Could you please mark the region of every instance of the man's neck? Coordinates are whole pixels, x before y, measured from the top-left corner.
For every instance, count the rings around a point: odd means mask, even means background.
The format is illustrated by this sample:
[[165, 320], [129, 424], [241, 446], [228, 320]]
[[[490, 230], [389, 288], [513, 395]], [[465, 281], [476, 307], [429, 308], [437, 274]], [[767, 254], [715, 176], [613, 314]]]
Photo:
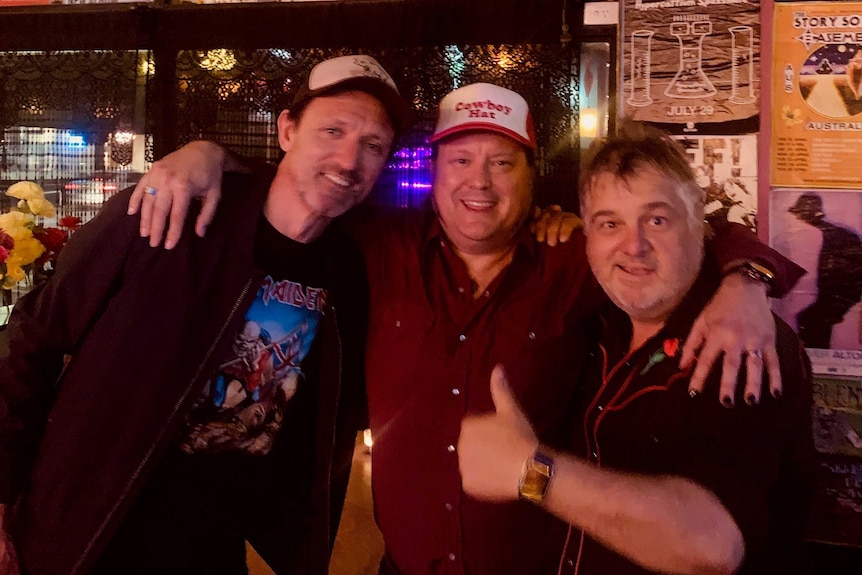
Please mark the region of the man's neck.
[[455, 247], [456, 252], [463, 261], [473, 282], [473, 297], [478, 298], [486, 291], [488, 287], [511, 262], [516, 248], [514, 244], [503, 249], [488, 253], [465, 253]]
[[281, 163], [274, 179], [271, 184], [264, 206], [264, 215], [271, 225], [281, 234], [300, 243], [309, 243], [320, 237], [333, 219], [313, 212], [292, 192], [290, 180], [282, 168], [285, 163]]
[[652, 337], [659, 332], [664, 325], [665, 321], [637, 321], [632, 318], [632, 337], [629, 351], [633, 351], [638, 349], [642, 346]]

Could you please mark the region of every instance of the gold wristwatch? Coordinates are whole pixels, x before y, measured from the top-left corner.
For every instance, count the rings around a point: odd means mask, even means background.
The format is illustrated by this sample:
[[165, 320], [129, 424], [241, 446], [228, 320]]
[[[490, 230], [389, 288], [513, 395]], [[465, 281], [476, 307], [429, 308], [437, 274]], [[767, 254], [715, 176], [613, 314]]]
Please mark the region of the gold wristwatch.
[[522, 500], [528, 501], [538, 505], [541, 504], [550, 484], [554, 469], [554, 462], [553, 458], [543, 452], [540, 446], [532, 456], [526, 460], [518, 486], [519, 496]]
[[770, 288], [772, 287], [775, 277], [774, 273], [766, 267], [753, 261], [746, 261], [730, 270], [736, 273], [740, 273], [754, 280], [765, 284]]

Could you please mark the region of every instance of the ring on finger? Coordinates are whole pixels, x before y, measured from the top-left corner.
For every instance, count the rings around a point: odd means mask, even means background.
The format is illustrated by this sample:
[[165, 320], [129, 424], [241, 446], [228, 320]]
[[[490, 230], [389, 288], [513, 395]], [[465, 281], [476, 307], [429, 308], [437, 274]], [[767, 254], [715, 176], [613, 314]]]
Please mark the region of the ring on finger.
[[758, 349], [752, 349], [750, 350], [745, 350], [744, 354], [754, 358], [761, 359], [762, 359], [763, 355], [762, 350]]
[[144, 188], [144, 193], [151, 196], [155, 196], [157, 192], [155, 188], [148, 186]]

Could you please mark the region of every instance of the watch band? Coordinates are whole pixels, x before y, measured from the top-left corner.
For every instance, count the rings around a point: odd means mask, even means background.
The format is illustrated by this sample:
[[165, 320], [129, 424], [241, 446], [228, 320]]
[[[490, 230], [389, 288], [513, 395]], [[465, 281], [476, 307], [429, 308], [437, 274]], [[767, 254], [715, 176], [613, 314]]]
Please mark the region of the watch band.
[[771, 288], [773, 284], [775, 277], [774, 273], [766, 267], [755, 262], [747, 261], [732, 269], [731, 272], [740, 273], [754, 280], [765, 284]]
[[553, 457], [542, 451], [541, 445], [532, 456], [526, 460], [518, 486], [519, 496], [523, 500], [539, 505], [541, 504], [550, 484], [553, 475], [554, 467], [554, 462]]

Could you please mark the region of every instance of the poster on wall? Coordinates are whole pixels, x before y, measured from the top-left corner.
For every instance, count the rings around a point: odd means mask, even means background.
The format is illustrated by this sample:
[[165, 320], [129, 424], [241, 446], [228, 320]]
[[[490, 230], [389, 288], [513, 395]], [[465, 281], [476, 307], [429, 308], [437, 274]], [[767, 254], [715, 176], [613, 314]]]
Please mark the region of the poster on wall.
[[774, 311], [796, 330], [805, 345], [815, 373], [833, 375], [862, 376], [862, 234], [862, 193], [847, 190], [790, 189], [777, 189], [772, 191], [770, 210], [770, 245], [809, 271], [788, 295], [772, 304]]
[[775, 45], [773, 50], [771, 172], [770, 181], [773, 186], [788, 187], [862, 188], [862, 64], [862, 2], [807, 2], [803, 3], [776, 3], [775, 8]]
[[830, 454], [862, 457], [862, 381], [857, 379], [819, 376], [813, 380], [813, 395], [814, 403], [812, 415], [812, 427], [815, 445], [818, 452]]
[[625, 0], [623, 12], [623, 115], [630, 119], [654, 123], [674, 134], [731, 134], [752, 133], [758, 131], [760, 60], [760, 39], [759, 2], [744, 0]]
[[851, 545], [862, 545], [862, 382], [857, 378], [828, 377], [818, 376], [813, 379], [812, 433], [818, 456], [815, 478], [817, 486], [809, 526], [809, 537], [821, 541]]
[[862, 546], [862, 459], [855, 457], [824, 455], [818, 457], [815, 473], [816, 486], [813, 498], [806, 537], [811, 540], [844, 545]]
[[706, 204], [705, 208], [707, 215], [746, 225], [754, 231], [756, 227], [757, 199], [757, 134], [736, 136], [677, 136], [676, 138], [686, 150], [699, 185], [706, 191]]

